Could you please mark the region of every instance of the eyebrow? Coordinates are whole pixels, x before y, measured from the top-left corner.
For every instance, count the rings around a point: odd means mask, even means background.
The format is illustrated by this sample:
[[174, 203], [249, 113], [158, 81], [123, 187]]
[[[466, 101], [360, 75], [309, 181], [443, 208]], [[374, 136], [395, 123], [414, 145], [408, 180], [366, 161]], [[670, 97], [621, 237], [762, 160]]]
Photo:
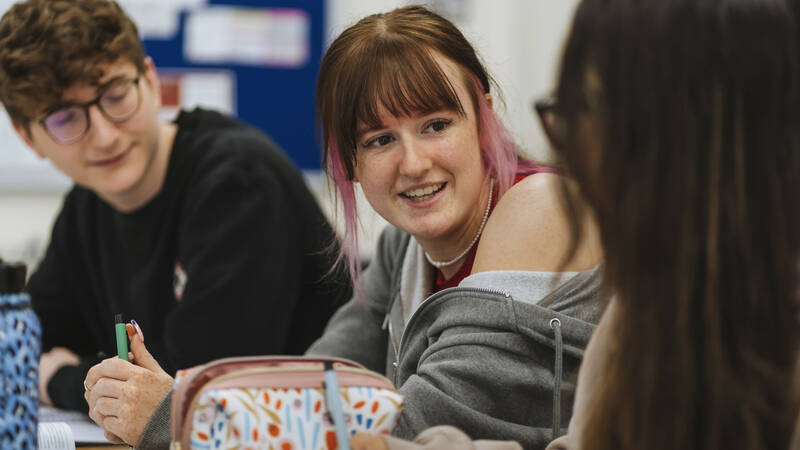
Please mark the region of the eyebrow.
[[[131, 78], [126, 74], [119, 74], [103, 82], [98, 84], [95, 90], [95, 97], [90, 102], [103, 95], [108, 87], [116, 82]], [[62, 101], [44, 110], [43, 116], [46, 116], [61, 109], [73, 106], [82, 105], [88, 102], [66, 101]]]
[[356, 131], [356, 136], [360, 138], [361, 137], [366, 134], [377, 131], [382, 129], [387, 128], [384, 124], [380, 124], [376, 126], [370, 126], [362, 128], [358, 128]]
[[126, 74], [119, 74], [102, 83], [98, 83], [97, 91], [101, 91], [109, 86], [115, 82], [127, 79], [132, 79]]
[[[458, 115], [458, 111], [448, 107], [440, 106], [442, 107], [431, 108], [429, 111], [427, 108], [422, 110], [417, 111], [413, 114], [416, 116], [422, 117], [435, 114], [439, 112], [445, 111], [449, 111], [454, 113]], [[356, 138], [360, 137], [365, 134], [387, 128], [385, 124], [381, 123], [374, 126], [369, 126], [356, 129]]]

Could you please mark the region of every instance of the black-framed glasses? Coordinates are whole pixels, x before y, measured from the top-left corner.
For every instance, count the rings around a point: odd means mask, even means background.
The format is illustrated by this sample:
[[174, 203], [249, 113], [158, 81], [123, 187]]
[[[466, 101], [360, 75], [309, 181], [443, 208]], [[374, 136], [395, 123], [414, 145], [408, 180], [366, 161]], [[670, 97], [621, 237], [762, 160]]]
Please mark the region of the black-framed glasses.
[[109, 120], [116, 123], [122, 122], [132, 117], [139, 109], [141, 102], [141, 95], [139, 87], [140, 73], [136, 78], [130, 79], [125, 78], [116, 80], [105, 86], [92, 101], [61, 106], [47, 113], [44, 118], [38, 121], [49, 135], [57, 142], [67, 144], [77, 141], [87, 133], [90, 127], [89, 108], [96, 104], [101, 113]]
[[561, 149], [565, 143], [566, 137], [566, 124], [560, 111], [557, 98], [550, 96], [533, 102], [533, 107], [537, 114], [542, 127], [552, 147], [556, 149]]

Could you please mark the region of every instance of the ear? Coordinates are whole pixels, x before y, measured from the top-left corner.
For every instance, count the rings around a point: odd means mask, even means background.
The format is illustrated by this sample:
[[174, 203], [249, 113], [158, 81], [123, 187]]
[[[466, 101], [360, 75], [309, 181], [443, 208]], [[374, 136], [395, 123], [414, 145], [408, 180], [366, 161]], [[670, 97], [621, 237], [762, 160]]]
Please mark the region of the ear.
[[145, 59], [145, 70], [144, 75], [151, 87], [153, 91], [155, 98], [157, 108], [161, 108], [161, 94], [160, 81], [152, 58], [148, 56]]
[[44, 153], [40, 150], [35, 145], [33, 137], [28, 129], [24, 126], [19, 124], [12, 121], [12, 124], [15, 131], [26, 144], [30, 148], [39, 156], [37, 157], [44, 159], [45, 157]]
[[485, 93], [484, 95], [488, 103], [490, 108], [493, 108], [493, 98], [491, 93]]

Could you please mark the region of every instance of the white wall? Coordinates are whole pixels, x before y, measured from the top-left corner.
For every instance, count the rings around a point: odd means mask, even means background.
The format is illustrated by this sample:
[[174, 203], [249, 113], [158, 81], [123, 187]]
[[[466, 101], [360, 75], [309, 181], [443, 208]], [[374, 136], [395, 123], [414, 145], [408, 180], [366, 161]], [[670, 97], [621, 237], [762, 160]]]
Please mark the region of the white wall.
[[[531, 101], [551, 90], [562, 43], [577, 0], [440, 0], [425, 2], [442, 11], [455, 12], [451, 17], [475, 46], [503, 90], [506, 106], [502, 114], [517, 140], [526, 153], [536, 158], [545, 159], [549, 157], [544, 140], [536, 118], [531, 109]], [[51, 226], [60, 205], [63, 192], [56, 189], [48, 192], [0, 191], [0, 257], [10, 260], [22, 260], [32, 265], [46, 244]], [[347, 26], [368, 14], [385, 11], [414, 2], [395, 0], [329, 0], [326, 38], [330, 41]], [[362, 237], [362, 254], [367, 257], [384, 222], [369, 211], [369, 207], [362, 200], [362, 221], [365, 231]], [[327, 184], [319, 173], [309, 173], [306, 178], [327, 212], [331, 211]]]
[[27, 263], [30, 268], [37, 261], [49, 238], [50, 231], [55, 215], [61, 204], [61, 192], [15, 192], [13, 193], [0, 193], [0, 258], [11, 261], [21, 261]]

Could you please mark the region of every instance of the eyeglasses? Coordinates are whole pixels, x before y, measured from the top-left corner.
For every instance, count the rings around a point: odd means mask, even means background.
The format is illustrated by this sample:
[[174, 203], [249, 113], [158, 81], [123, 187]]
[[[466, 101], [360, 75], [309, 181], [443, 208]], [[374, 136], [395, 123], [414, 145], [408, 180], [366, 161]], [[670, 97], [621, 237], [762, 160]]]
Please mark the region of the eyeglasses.
[[566, 138], [566, 124], [560, 112], [557, 100], [553, 97], [548, 97], [534, 102], [533, 107], [537, 114], [542, 127], [552, 147], [556, 149], [562, 149]]
[[38, 121], [50, 136], [57, 142], [64, 144], [72, 143], [83, 137], [88, 131], [90, 127], [89, 108], [96, 104], [101, 112], [109, 121], [116, 123], [122, 122], [130, 118], [137, 112], [141, 102], [141, 95], [139, 87], [140, 74], [136, 78], [115, 80], [101, 90], [96, 98], [86, 103], [64, 106], [47, 113], [45, 117]]

